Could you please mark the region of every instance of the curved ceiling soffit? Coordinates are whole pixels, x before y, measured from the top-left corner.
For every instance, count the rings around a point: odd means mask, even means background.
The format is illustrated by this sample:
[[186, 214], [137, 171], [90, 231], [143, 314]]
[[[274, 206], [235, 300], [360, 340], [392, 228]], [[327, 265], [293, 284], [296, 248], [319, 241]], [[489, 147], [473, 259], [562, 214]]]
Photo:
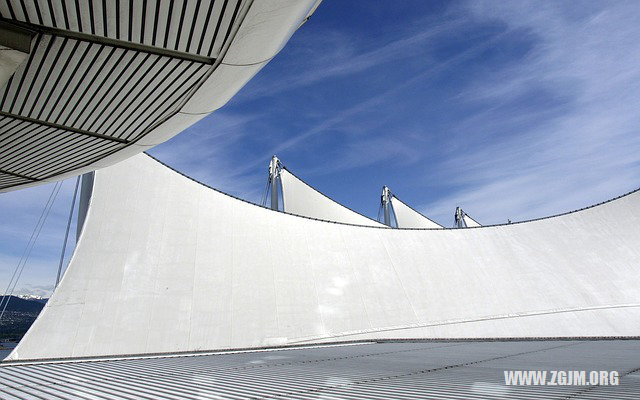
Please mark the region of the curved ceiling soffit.
[[298, 27], [307, 20], [319, 4], [318, 0], [240, 0], [210, 1], [188, 0], [174, 9], [173, 2], [95, 3], [81, 1], [69, 6], [28, 0], [23, 2], [1, 2], [0, 7], [0, 30], [26, 32], [30, 53], [0, 91], [0, 193], [59, 180], [110, 165], [166, 141], [213, 111], [221, 107], [272, 58], [279, 52]]

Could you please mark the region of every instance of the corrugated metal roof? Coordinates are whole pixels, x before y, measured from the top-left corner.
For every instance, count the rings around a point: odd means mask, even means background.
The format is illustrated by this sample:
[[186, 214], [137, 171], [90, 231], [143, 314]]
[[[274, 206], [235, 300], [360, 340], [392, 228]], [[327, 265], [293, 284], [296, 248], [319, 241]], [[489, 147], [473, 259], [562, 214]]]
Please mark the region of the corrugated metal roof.
[[[602, 340], [595, 341], [419, 342], [387, 342], [368, 344], [281, 349], [277, 350], [93, 361], [8, 365], [0, 366], [0, 397], [4, 399], [244, 399], [248, 398], [323, 399], [403, 399], [446, 398], [473, 399], [516, 398], [591, 399], [602, 398], [635, 399], [640, 396], [640, 340]], [[621, 376], [619, 386], [505, 386], [503, 370], [586, 370], [618, 370]]]

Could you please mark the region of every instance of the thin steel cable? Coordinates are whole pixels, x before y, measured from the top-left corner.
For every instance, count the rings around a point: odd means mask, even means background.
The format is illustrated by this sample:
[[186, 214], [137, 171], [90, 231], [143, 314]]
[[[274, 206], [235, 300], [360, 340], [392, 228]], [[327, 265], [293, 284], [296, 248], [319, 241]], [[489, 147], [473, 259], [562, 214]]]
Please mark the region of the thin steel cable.
[[37, 229], [41, 222], [44, 216], [49, 203], [56, 190], [58, 183], [57, 181], [52, 191], [49, 196], [47, 201], [34, 228], [27, 244], [16, 267], [2, 299], [0, 301], [0, 307], [2, 306], [5, 300], [17, 273], [20, 265], [21, 265], [32, 241]]
[[76, 200], [79, 185], [81, 176], [79, 175], [76, 180], [76, 182], [73, 196], [68, 220], [65, 233], [62, 250], [55, 283], [54, 290], [58, 286], [60, 279], [64, 260], [65, 252], [67, 245], [68, 237]]
[[5, 293], [6, 300], [2, 310], [0, 313], [0, 323], [9, 303], [10, 298], [12, 295], [24, 269], [33, 248], [48, 216], [54, 202], [59, 192], [63, 182], [56, 182], [48, 201], [45, 206], [45, 210], [43, 210], [43, 214], [38, 222], [41, 224], [36, 225], [35, 236], [32, 234], [33, 239], [27, 246], [26, 255], [23, 260], [21, 268], [19, 263], [17, 268], [18, 272], [17, 276], [9, 293]]
[[266, 204], [269, 192], [271, 186], [271, 182], [270, 177], [267, 181], [266, 185], [261, 202], [261, 205], [265, 207], [266, 207]]

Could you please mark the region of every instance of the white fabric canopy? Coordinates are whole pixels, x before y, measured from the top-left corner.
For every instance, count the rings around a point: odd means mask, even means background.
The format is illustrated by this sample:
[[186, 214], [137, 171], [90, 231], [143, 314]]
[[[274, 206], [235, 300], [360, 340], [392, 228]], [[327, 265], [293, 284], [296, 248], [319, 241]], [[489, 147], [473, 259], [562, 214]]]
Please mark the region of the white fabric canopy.
[[466, 229], [402, 230], [340, 224], [303, 218], [257, 206], [204, 186], [142, 154], [96, 172], [90, 203], [80, 238], [64, 277], [34, 324], [8, 359], [14, 360], [178, 352], [383, 338], [472, 338], [602, 336], [636, 336], [640, 330], [640, 228], [640, 191], [584, 210], [530, 222]]
[[469, 216], [465, 213], [463, 218], [465, 223], [466, 227], [478, 227], [482, 225], [476, 221]]
[[385, 227], [385, 225], [362, 215], [340, 204], [321, 193], [301, 180], [284, 168], [281, 168], [281, 175], [284, 209], [285, 212], [297, 215], [328, 221], [359, 225]]
[[407, 205], [394, 196], [392, 196], [391, 201], [398, 228], [442, 228], [442, 226], [431, 220]]

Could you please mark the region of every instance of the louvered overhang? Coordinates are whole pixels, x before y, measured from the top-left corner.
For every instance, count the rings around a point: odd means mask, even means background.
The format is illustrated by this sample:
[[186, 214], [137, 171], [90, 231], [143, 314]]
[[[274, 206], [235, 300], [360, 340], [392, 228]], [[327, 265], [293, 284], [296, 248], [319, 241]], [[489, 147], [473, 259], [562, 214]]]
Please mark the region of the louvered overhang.
[[0, 192], [60, 179], [111, 164], [163, 142], [222, 105], [273, 57], [314, 8], [315, 1], [269, 0], [191, 0], [109, 1], [14, 0], [0, 2], [1, 25], [33, 32], [31, 52], [0, 91]]

